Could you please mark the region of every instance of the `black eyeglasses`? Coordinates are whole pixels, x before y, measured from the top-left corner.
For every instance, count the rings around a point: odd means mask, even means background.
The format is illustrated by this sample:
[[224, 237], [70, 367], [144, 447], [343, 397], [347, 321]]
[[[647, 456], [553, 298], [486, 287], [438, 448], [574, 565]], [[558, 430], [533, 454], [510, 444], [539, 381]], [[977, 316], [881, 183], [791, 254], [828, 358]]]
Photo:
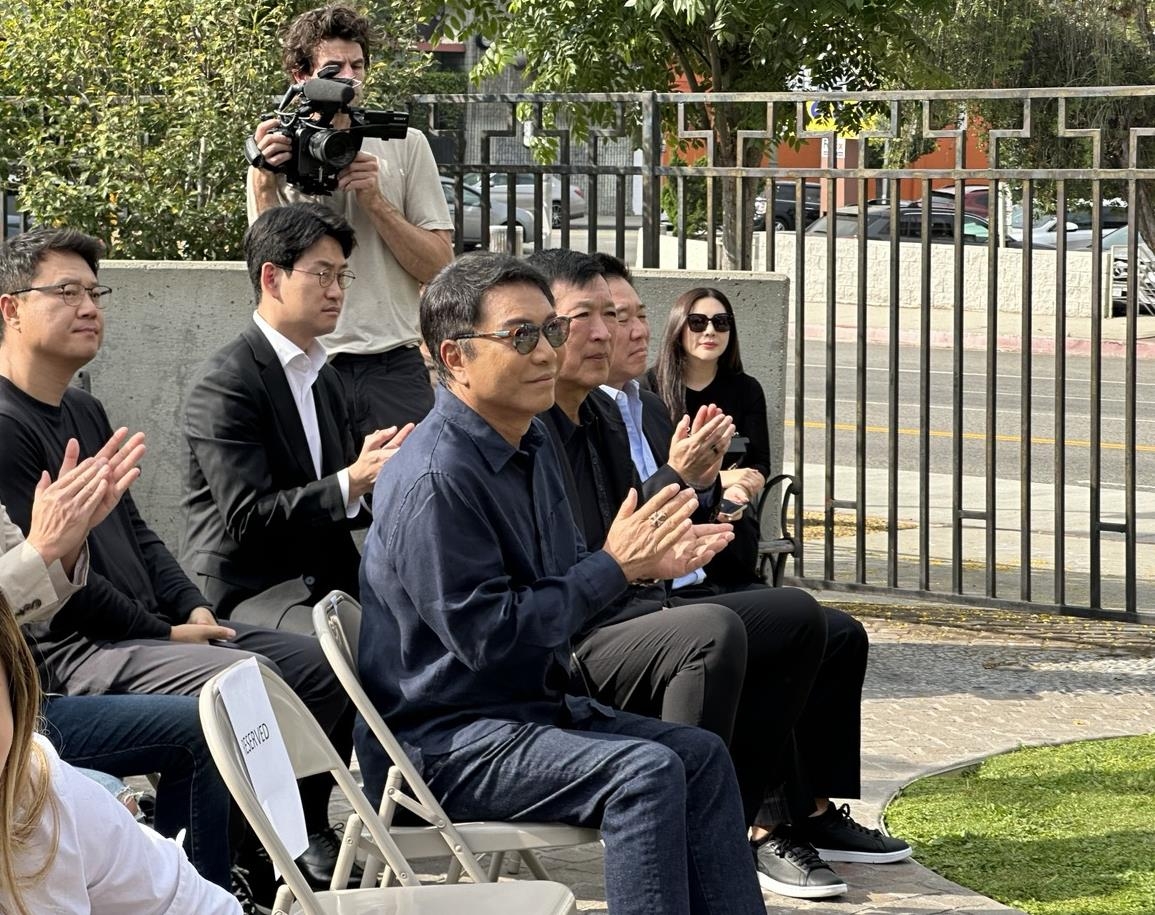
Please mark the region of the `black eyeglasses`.
[[103, 309], [112, 291], [111, 287], [100, 285], [86, 287], [78, 282], [66, 283], [24, 288], [12, 291], [12, 296], [29, 292], [39, 292], [58, 295], [67, 306], [77, 309], [87, 296], [97, 307]]
[[556, 349], [566, 342], [570, 328], [570, 317], [554, 316], [542, 324], [524, 323], [508, 329], [492, 332], [467, 332], [453, 335], [450, 339], [457, 340], [483, 338], [511, 340], [514, 348], [519, 354], [527, 355], [534, 351], [543, 335], [550, 346]]
[[724, 312], [712, 316], [696, 313], [687, 314], [686, 321], [687, 325], [692, 332], [701, 333], [705, 331], [708, 324], [712, 324], [714, 329], [719, 333], [728, 333], [732, 329], [733, 323], [732, 316]]
[[299, 272], [317, 277], [321, 288], [328, 288], [335, 279], [342, 290], [347, 289], [356, 278], [354, 273], [348, 271], [336, 272], [327, 268], [318, 272], [305, 270], [301, 268], [283, 267], [286, 272]]

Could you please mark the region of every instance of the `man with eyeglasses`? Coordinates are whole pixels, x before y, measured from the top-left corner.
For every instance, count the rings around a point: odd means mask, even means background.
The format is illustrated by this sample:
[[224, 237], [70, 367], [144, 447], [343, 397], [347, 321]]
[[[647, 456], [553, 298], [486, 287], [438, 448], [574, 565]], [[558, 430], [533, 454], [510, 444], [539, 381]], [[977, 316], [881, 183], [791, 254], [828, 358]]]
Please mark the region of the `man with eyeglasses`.
[[[23, 627], [34, 647], [45, 692], [72, 696], [129, 693], [151, 693], [194, 696], [212, 675], [239, 660], [254, 656], [277, 671], [295, 689], [337, 746], [352, 752], [352, 707], [314, 637], [241, 623], [220, 626], [209, 601], [138, 512], [130, 492], [88, 536], [90, 566], [87, 582], [52, 619]], [[45, 467], [61, 467], [71, 439], [78, 443], [80, 460], [100, 454], [114, 434], [103, 406], [96, 398], [71, 383], [74, 374], [97, 355], [104, 336], [104, 305], [110, 297], [96, 279], [103, 243], [76, 230], [40, 228], [0, 244], [0, 500], [21, 530], [30, 531], [35, 493]], [[302, 783], [302, 797], [311, 841], [304, 868], [318, 882], [331, 875], [339, 845], [329, 828], [327, 804], [333, 781], [326, 775]], [[318, 289], [317, 278], [306, 275], [289, 280]], [[335, 270], [345, 269], [339, 246]]]
[[181, 555], [221, 617], [312, 633], [311, 605], [335, 587], [357, 597], [360, 556], [350, 531], [369, 522], [362, 498], [370, 492], [380, 467], [404, 440], [412, 426], [375, 430], [355, 448], [339, 379], [316, 339], [335, 327], [354, 276], [347, 263], [356, 243], [351, 226], [334, 211], [317, 203], [298, 203], [265, 211], [245, 233], [244, 250], [257, 308], [243, 333], [212, 355], [194, 378], [185, 403], [183, 430], [188, 449], [185, 478], [186, 525]]
[[[670, 485], [641, 505], [635, 492], [620, 506], [602, 549], [586, 552], [566, 500], [559, 459], [537, 415], [553, 401], [560, 346], [574, 323], [555, 313], [548, 285], [536, 271], [508, 255], [485, 252], [465, 256], [441, 272], [425, 291], [420, 309], [423, 334], [441, 379], [434, 408], [380, 475], [374, 491], [375, 517], [364, 546], [360, 675], [366, 691], [421, 767], [430, 787], [453, 819], [557, 821], [600, 828], [605, 848], [606, 903], [615, 915], [765, 914], [746, 849], [732, 770], [718, 737], [695, 728], [620, 713], [568, 691], [570, 636], [635, 579], [679, 574], [708, 560], [731, 536], [727, 525], [692, 526], [693, 493]], [[369, 795], [379, 797], [390, 764], [370, 734], [358, 730], [358, 754]]]
[[[419, 288], [453, 259], [452, 223], [431, 149], [423, 133], [411, 127], [404, 139], [366, 138], [354, 161], [340, 173], [338, 189], [330, 196], [310, 197], [287, 183], [284, 176], [267, 169], [282, 166], [290, 157], [290, 139], [276, 130], [280, 122], [275, 117], [260, 124], [253, 137], [268, 168], [248, 170], [248, 214], [250, 223], [265, 210], [294, 201], [314, 200], [343, 215], [356, 231], [359, 244], [350, 262], [360, 281], [349, 291], [345, 308], [336, 325], [320, 340], [344, 384], [348, 410], [358, 439], [380, 428], [420, 420], [433, 404], [433, 394], [419, 344], [417, 308]], [[334, 4], [304, 12], [291, 23], [283, 36], [283, 68], [292, 81], [301, 82], [328, 66], [337, 66], [336, 77], [354, 81], [358, 103], [370, 64], [370, 47], [375, 38], [369, 19], [347, 6]], [[347, 116], [339, 115], [333, 126], [344, 127]]]

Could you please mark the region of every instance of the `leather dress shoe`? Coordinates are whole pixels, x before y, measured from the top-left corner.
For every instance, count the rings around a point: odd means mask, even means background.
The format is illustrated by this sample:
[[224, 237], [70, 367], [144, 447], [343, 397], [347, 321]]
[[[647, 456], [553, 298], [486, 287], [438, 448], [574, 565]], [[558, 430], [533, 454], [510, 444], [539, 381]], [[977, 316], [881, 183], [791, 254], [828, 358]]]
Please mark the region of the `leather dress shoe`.
[[[341, 839], [335, 829], [330, 827], [320, 832], [309, 834], [309, 848], [295, 861], [305, 877], [314, 889], [329, 889], [341, 846]], [[363, 868], [358, 864], [354, 864], [348, 885], [351, 888], [359, 887]]]

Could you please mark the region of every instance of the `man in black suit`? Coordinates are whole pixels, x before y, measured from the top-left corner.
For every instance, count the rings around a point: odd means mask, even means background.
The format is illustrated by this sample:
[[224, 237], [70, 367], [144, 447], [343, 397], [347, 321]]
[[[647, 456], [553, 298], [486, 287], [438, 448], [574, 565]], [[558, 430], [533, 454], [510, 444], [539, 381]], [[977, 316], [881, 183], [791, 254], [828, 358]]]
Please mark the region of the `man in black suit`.
[[352, 276], [347, 261], [356, 240], [345, 218], [316, 203], [300, 203], [266, 210], [247, 231], [243, 245], [257, 303], [253, 319], [240, 336], [209, 358], [190, 390], [185, 407], [184, 430], [189, 449], [186, 482], [186, 528], [181, 560], [194, 571], [220, 616], [311, 632], [308, 606], [335, 587], [357, 596], [360, 557], [350, 530], [369, 521], [361, 498], [370, 492], [382, 463], [393, 453], [413, 427], [382, 429], [367, 435], [358, 455], [352, 439], [341, 384], [316, 339], [335, 327]]
[[[755, 839], [772, 829], [769, 839], [757, 842], [760, 880], [764, 888], [786, 895], [814, 897], [825, 894], [832, 882], [828, 871], [814, 873], [813, 849], [817, 848], [824, 862], [888, 863], [905, 859], [912, 852], [906, 843], [860, 826], [851, 818], [847, 804], [837, 808], [829, 796], [858, 797], [860, 790], [860, 719], [861, 693], [868, 655], [868, 639], [862, 624], [840, 609], [822, 605], [827, 640], [820, 658], [809, 674], [811, 685], [803, 706], [796, 712], [791, 741], [795, 749], [784, 785], [769, 784], [753, 822]], [[599, 391], [615, 401], [622, 426], [629, 438], [628, 446], [618, 439], [618, 449], [628, 449], [639, 476], [645, 479], [678, 450], [683, 430], [676, 430], [659, 396], [638, 386], [637, 379], [644, 374], [650, 338], [645, 305], [634, 288], [630, 272], [619, 259], [600, 253], [591, 258], [603, 269], [617, 320], [607, 382]], [[780, 618], [814, 602], [800, 590], [752, 585], [731, 590], [703, 576], [688, 575], [671, 583], [671, 601], [715, 600], [738, 611], [747, 623], [751, 659], [758, 645], [783, 644], [783, 634], [762, 626], [763, 614]], [[762, 477], [753, 470], [754, 479], [739, 482], [753, 487]], [[748, 681], [764, 663], [747, 672]]]

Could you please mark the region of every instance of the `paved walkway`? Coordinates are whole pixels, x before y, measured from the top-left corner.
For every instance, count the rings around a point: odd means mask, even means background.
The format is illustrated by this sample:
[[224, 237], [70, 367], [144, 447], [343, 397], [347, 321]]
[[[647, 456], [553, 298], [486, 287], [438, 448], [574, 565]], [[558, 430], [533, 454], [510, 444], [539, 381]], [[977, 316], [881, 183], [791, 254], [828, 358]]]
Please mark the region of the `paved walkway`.
[[[864, 798], [851, 806], [858, 820], [876, 826], [884, 804], [901, 786], [924, 774], [1025, 745], [1155, 732], [1155, 628], [1106, 622], [954, 608], [899, 607], [861, 604], [846, 606], [866, 623], [873, 645], [865, 688], [863, 749]], [[799, 912], [833, 915], [933, 915], [1016, 911], [958, 886], [910, 861], [888, 866], [837, 864], [837, 872], [847, 880], [851, 892], [838, 899], [806, 902], [766, 894], [768, 914]], [[594, 845], [543, 856], [554, 878], [573, 887], [583, 911], [605, 912], [600, 846]]]

